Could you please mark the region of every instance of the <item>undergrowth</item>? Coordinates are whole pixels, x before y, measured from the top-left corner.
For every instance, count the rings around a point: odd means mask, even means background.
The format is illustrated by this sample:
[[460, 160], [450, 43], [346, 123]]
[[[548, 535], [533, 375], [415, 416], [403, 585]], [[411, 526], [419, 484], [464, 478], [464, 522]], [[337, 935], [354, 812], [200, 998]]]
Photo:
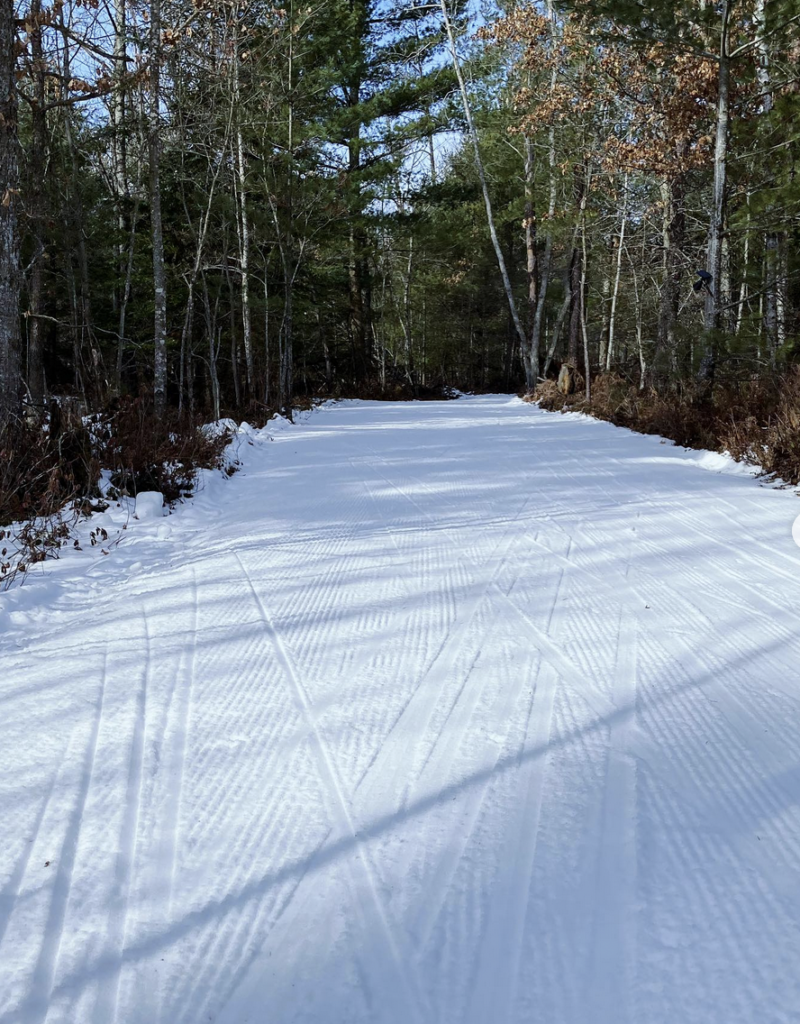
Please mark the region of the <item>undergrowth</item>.
[[79, 405], [52, 402], [45, 423], [14, 422], [0, 431], [0, 589], [33, 565], [57, 554], [68, 542], [75, 525], [82, 518], [107, 507], [99, 487], [101, 469], [110, 471], [111, 488], [106, 491], [106, 497], [132, 497], [144, 490], [160, 491], [168, 504], [190, 495], [199, 469], [223, 467], [223, 452], [231, 436], [226, 432], [210, 434], [176, 416], [156, 417], [146, 399], [135, 398], [119, 401], [97, 415], [81, 416]]
[[718, 385], [711, 395], [690, 384], [661, 394], [653, 389], [641, 389], [619, 376], [604, 374], [593, 381], [591, 399], [587, 402], [583, 394], [564, 395], [552, 380], [544, 381], [529, 398], [546, 410], [586, 412], [600, 419], [647, 434], [658, 434], [686, 447], [728, 452], [734, 459], [758, 465], [766, 474], [778, 477], [793, 485], [800, 483], [800, 367], [794, 367], [784, 377], [773, 380], [741, 380]]
[[171, 503], [191, 493], [197, 471], [203, 468], [221, 467], [222, 453], [230, 438], [228, 433], [209, 434], [195, 424], [188, 425], [174, 417], [155, 417], [146, 401], [139, 398], [122, 401], [93, 419], [90, 426], [101, 466], [111, 472], [111, 482], [117, 493], [132, 496], [142, 491], [161, 491], [166, 503]]

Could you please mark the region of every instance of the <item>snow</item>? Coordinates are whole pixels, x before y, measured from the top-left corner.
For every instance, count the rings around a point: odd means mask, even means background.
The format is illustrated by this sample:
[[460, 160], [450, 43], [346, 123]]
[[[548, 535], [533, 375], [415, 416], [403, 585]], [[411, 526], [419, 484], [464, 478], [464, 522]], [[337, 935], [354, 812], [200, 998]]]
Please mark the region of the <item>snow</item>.
[[136, 494], [135, 505], [135, 514], [138, 520], [142, 520], [156, 518], [163, 518], [165, 513], [164, 504], [164, 498], [162, 492], [152, 491], [143, 491]]
[[81, 528], [108, 523], [109, 542], [50, 563], [0, 600], [0, 1024], [257, 1024], [501, 1024], [536, 1020], [550, 1024], [743, 1024], [797, 1021], [800, 1004], [800, 554], [791, 537], [799, 499], [725, 463], [580, 416], [549, 414], [505, 396], [462, 397], [456, 402], [331, 404], [299, 420], [237, 430], [238, 475], [206, 474], [199, 496], [167, 517], [137, 521], [121, 503]]

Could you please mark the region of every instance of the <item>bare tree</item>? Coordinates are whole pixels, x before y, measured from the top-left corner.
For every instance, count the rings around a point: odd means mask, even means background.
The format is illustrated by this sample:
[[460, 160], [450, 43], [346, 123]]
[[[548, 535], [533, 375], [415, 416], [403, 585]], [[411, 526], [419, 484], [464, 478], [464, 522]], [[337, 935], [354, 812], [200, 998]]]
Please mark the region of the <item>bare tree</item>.
[[[723, 303], [722, 273], [723, 265], [723, 242], [726, 205], [728, 140], [730, 112], [730, 76], [729, 29], [731, 9], [731, 0], [722, 0], [720, 12], [721, 20], [718, 61], [718, 99], [717, 103], [712, 201], [707, 253], [707, 271], [711, 276], [711, 286], [706, 288], [704, 322], [707, 332], [715, 332], [721, 325], [720, 320]], [[700, 368], [700, 379], [707, 381], [713, 380], [716, 360], [715, 343], [712, 336], [709, 340]]]
[[16, 68], [15, 44], [16, 40], [14, 0], [0, 0], [0, 194], [0, 297], [0, 428], [20, 412], [21, 390], [19, 315], [20, 265], [18, 218], [19, 172], [17, 125]]
[[151, 0], [150, 45], [150, 101], [148, 141], [150, 181], [150, 207], [152, 247], [154, 300], [154, 399], [156, 416], [163, 416], [166, 408], [167, 390], [166, 305], [167, 300], [161, 201], [160, 165], [161, 153], [160, 122], [160, 71], [162, 51], [161, 28], [161, 0]]
[[232, 12], [233, 24], [233, 84], [234, 104], [236, 115], [236, 153], [238, 206], [237, 233], [241, 279], [242, 321], [248, 391], [252, 397], [255, 387], [255, 368], [252, 342], [251, 319], [249, 292], [250, 277], [249, 266], [249, 229], [246, 190], [246, 171], [243, 136], [241, 119], [242, 111], [240, 80], [240, 13], [238, 5], [234, 5]]
[[[530, 364], [527, 340], [518, 312], [502, 249], [498, 238], [478, 134], [473, 118], [469, 96], [457, 52], [454, 31], [445, 0], [440, 0], [440, 7], [449, 45], [453, 66], [458, 82], [470, 138], [473, 148], [476, 166], [482, 191], [490, 235], [497, 260], [510, 313], [524, 361], [529, 368]], [[535, 383], [535, 379], [528, 382], [530, 386]]]

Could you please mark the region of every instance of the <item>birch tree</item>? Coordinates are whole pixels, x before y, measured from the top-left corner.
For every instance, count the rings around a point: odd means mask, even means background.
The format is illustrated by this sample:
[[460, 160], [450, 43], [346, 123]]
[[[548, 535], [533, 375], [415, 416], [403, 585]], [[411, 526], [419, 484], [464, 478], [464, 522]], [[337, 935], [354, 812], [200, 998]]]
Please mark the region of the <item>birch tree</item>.
[[446, 0], [439, 0], [443, 23], [447, 35], [452, 63], [457, 79], [467, 127], [474, 154], [475, 164], [479, 178], [486, 214], [487, 223], [503, 285], [504, 290], [526, 372], [526, 382], [529, 389], [535, 385], [537, 373], [534, 372], [524, 330], [521, 323], [504, 256], [497, 234], [491, 200], [478, 136], [473, 117], [469, 95], [458, 55], [452, 22], [448, 12]]

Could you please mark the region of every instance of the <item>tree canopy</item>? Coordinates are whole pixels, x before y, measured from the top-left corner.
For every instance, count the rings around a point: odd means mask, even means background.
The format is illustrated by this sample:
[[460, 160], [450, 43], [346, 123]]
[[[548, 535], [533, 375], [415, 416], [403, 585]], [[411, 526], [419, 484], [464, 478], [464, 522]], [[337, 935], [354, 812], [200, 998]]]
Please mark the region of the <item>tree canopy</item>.
[[798, 128], [800, 13], [796, 0], [727, 0], [719, 4], [648, 0], [576, 0], [502, 5], [479, 25], [469, 6], [377, 0], [336, 0], [279, 7], [260, 0], [115, 0], [113, 8], [93, 0], [3, 2], [0, 37], [0, 418], [39, 414], [52, 396], [77, 395], [97, 407], [126, 394], [153, 394], [156, 406], [195, 416], [290, 407], [297, 394], [373, 393], [440, 386], [529, 389], [567, 363], [589, 381], [612, 372], [639, 386], [668, 390], [693, 379], [712, 387], [733, 378], [779, 375], [798, 357]]

